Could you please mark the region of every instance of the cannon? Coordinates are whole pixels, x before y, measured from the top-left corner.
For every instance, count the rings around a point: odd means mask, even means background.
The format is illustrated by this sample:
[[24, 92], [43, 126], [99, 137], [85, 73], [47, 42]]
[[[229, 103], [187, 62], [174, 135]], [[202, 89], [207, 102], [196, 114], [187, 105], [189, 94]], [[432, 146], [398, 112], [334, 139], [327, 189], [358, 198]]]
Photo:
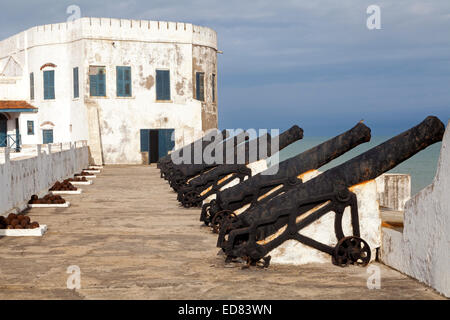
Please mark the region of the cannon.
[[[212, 133], [216, 133], [213, 131], [219, 131], [216, 129], [212, 129], [206, 133], [203, 137], [173, 152], [173, 153], [178, 154], [182, 156], [184, 152], [189, 152], [191, 155], [191, 163], [195, 162], [194, 161], [194, 150], [195, 146], [201, 143], [202, 153], [205, 148], [211, 144], [215, 144], [220, 143], [225, 139], [229, 137], [228, 131], [224, 130], [221, 132], [222, 140], [214, 140], [210, 141], [209, 139], [204, 139]], [[161, 178], [168, 179], [168, 173], [173, 170], [174, 164], [172, 160], [171, 153], [158, 160], [157, 164], [157, 168], [160, 169], [161, 174]]]
[[[260, 205], [254, 207], [222, 225], [217, 244], [225, 252], [228, 262], [236, 257], [246, 258], [249, 265], [255, 265], [263, 260], [263, 266], [267, 267], [270, 262], [269, 252], [287, 240], [296, 240], [306, 245], [331, 255], [333, 264], [341, 266], [352, 264], [363, 266], [367, 265], [370, 261], [371, 252], [367, 242], [360, 238], [360, 231], [357, 198], [348, 188], [373, 179], [389, 170], [431, 145], [442, 140], [445, 128], [443, 123], [438, 118], [430, 116], [416, 126], [396, 136], [360, 155], [340, 165], [328, 170], [315, 178], [298, 185], [294, 188]], [[334, 228], [337, 242], [334, 247], [302, 235], [298, 232], [329, 212], [334, 212], [335, 216]], [[351, 211], [351, 222], [353, 234], [345, 236], [343, 232], [342, 223], [343, 212], [348, 206]]]
[[202, 172], [218, 165], [214, 163], [207, 163], [204, 161], [203, 154], [207, 147], [213, 150], [211, 155], [215, 155], [215, 148], [220, 146], [224, 156], [228, 150], [233, 148], [243, 140], [248, 141], [245, 131], [240, 132], [234, 136], [230, 138], [228, 130], [223, 130], [220, 137], [216, 137], [217, 131], [210, 131], [203, 137], [195, 142], [176, 151], [167, 156], [170, 159], [164, 158], [165, 166], [164, 177], [176, 191], [178, 184], [183, 185], [189, 175], [199, 171]]
[[[200, 206], [206, 198], [216, 193], [222, 188], [237, 178], [241, 182], [252, 175], [252, 170], [246, 166], [250, 161], [249, 154], [251, 150], [245, 149], [245, 164], [222, 164], [192, 179], [179, 189], [178, 194], [178, 199], [185, 208]], [[278, 136], [279, 142], [279, 150], [283, 149], [292, 143], [303, 138], [303, 130], [295, 125]], [[262, 154], [255, 152], [257, 156], [255, 160], [262, 160], [270, 156], [271, 149], [269, 144], [268, 151]]]
[[235, 215], [235, 211], [249, 204], [247, 210], [258, 204], [268, 201], [279, 194], [283, 193], [299, 184], [304, 173], [319, 168], [350, 150], [363, 143], [370, 141], [371, 137], [371, 131], [367, 126], [360, 122], [351, 129], [302, 153], [298, 155], [281, 162], [277, 174], [268, 174], [268, 172], [262, 172], [248, 179], [237, 185], [217, 193], [216, 199], [203, 205], [200, 220], [212, 227], [214, 232], [219, 231], [221, 222]]
[[[174, 190], [176, 192], [190, 180], [196, 176], [205, 172], [219, 165], [220, 164], [213, 161], [207, 163], [202, 156], [199, 163], [195, 163], [194, 158], [191, 152], [191, 163], [174, 164], [171, 169], [167, 173], [167, 179]], [[213, 146], [219, 146], [221, 144], [222, 155], [221, 159], [226, 159], [227, 155], [232, 155], [234, 163], [236, 163], [238, 147], [243, 139], [245, 142], [243, 147], [247, 150], [249, 145], [253, 143], [248, 141], [249, 139], [246, 132], [243, 131], [232, 137]], [[270, 139], [270, 135], [266, 134], [265, 136], [259, 137], [257, 141], [261, 141], [264, 139]], [[216, 150], [212, 151], [214, 156]], [[205, 150], [203, 147], [202, 152]], [[208, 147], [210, 146], [208, 141]]]

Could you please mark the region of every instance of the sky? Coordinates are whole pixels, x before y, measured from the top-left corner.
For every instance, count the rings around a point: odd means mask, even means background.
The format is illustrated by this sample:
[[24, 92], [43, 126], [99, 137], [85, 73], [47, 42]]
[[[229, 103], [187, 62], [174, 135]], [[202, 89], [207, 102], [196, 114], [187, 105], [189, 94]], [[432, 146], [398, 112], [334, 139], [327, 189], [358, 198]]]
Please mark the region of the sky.
[[[450, 117], [450, 0], [444, 0], [322, 0], [237, 1], [195, 0], [191, 1], [153, 0], [66, 1], [60, 0], [25, 1], [21, 0], [10, 1], [0, 0], [0, 40], [34, 26], [67, 21], [69, 5], [79, 5], [82, 17], [103, 17], [187, 22], [212, 28], [218, 32], [219, 49], [224, 52], [218, 56], [219, 128], [277, 128], [283, 130], [295, 124], [303, 128], [306, 136], [334, 136], [350, 128], [362, 119], [372, 130], [372, 135], [385, 136], [397, 134], [420, 122], [428, 115], [438, 116], [446, 125]], [[381, 29], [369, 30], [367, 25], [369, 5], [379, 5]]]

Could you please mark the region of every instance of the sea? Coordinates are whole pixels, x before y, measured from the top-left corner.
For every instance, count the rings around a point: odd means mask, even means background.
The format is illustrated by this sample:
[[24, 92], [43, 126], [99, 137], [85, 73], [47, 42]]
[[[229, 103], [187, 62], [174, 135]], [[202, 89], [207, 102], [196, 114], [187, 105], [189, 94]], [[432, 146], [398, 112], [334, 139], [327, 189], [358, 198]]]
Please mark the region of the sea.
[[[436, 173], [442, 143], [440, 142], [432, 145], [418, 153], [389, 171], [389, 173], [399, 173], [411, 175], [411, 195], [414, 195], [427, 186], [432, 183]], [[290, 145], [279, 152], [279, 160], [280, 162], [297, 155], [333, 137], [304, 137], [304, 138]], [[318, 169], [323, 172], [344, 162], [382, 143], [391, 137], [372, 137], [370, 141], [360, 145], [322, 167]], [[273, 159], [268, 159], [269, 164]]]

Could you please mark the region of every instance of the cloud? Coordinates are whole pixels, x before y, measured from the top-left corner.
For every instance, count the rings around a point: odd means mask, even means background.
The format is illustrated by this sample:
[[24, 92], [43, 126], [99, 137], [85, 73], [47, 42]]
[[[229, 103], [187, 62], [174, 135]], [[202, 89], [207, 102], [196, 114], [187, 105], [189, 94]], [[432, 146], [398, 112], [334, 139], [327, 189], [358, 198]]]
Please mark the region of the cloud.
[[[446, 119], [450, 117], [450, 42], [448, 34], [450, 27], [450, 0], [351, 0], [343, 1], [327, 0], [241, 1], [193, 0], [189, 1], [161, 0], [96, 1], [92, 0], [68, 1], [29, 1], [17, 0], [2, 6], [0, 13], [0, 38], [4, 38], [32, 26], [65, 21], [67, 17], [66, 8], [72, 4], [79, 5], [84, 16], [180, 21], [213, 27], [218, 33], [220, 49], [225, 53], [219, 56], [219, 96], [220, 126], [232, 127], [236, 121], [235, 113], [240, 112], [240, 122], [257, 127], [273, 124], [286, 127], [291, 119], [308, 119], [308, 123], [333, 133], [333, 125], [320, 126], [321, 123], [332, 123], [341, 126], [346, 120], [367, 117], [380, 127], [386, 129], [385, 123], [411, 123], [411, 118], [434, 113]], [[373, 4], [380, 5], [382, 30], [368, 30], [366, 26], [366, 8]]]

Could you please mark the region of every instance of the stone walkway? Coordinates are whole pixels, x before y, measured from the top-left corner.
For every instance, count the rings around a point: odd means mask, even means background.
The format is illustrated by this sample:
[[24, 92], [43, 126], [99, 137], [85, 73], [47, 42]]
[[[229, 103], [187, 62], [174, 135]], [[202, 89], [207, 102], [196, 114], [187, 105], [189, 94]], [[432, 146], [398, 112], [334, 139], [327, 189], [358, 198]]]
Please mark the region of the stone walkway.
[[[159, 178], [159, 172], [155, 167], [143, 166], [106, 166], [92, 186], [83, 186], [83, 195], [64, 197], [73, 204], [67, 209], [32, 209], [28, 214], [41, 224], [47, 224], [49, 229], [43, 237], [24, 238], [4, 237], [0, 239], [0, 299], [268, 299], [445, 299], [431, 289], [383, 265], [375, 263], [381, 270], [381, 290], [369, 290], [366, 284], [369, 275], [366, 268], [352, 267], [342, 268], [327, 264], [314, 264], [297, 267], [289, 266], [271, 265], [269, 269], [243, 269], [239, 267], [225, 268], [223, 257], [217, 255], [216, 236], [199, 222], [199, 209], [185, 209], [180, 207], [166, 181]], [[67, 267], [77, 265], [81, 271], [81, 288], [77, 290], [67, 290]]]

